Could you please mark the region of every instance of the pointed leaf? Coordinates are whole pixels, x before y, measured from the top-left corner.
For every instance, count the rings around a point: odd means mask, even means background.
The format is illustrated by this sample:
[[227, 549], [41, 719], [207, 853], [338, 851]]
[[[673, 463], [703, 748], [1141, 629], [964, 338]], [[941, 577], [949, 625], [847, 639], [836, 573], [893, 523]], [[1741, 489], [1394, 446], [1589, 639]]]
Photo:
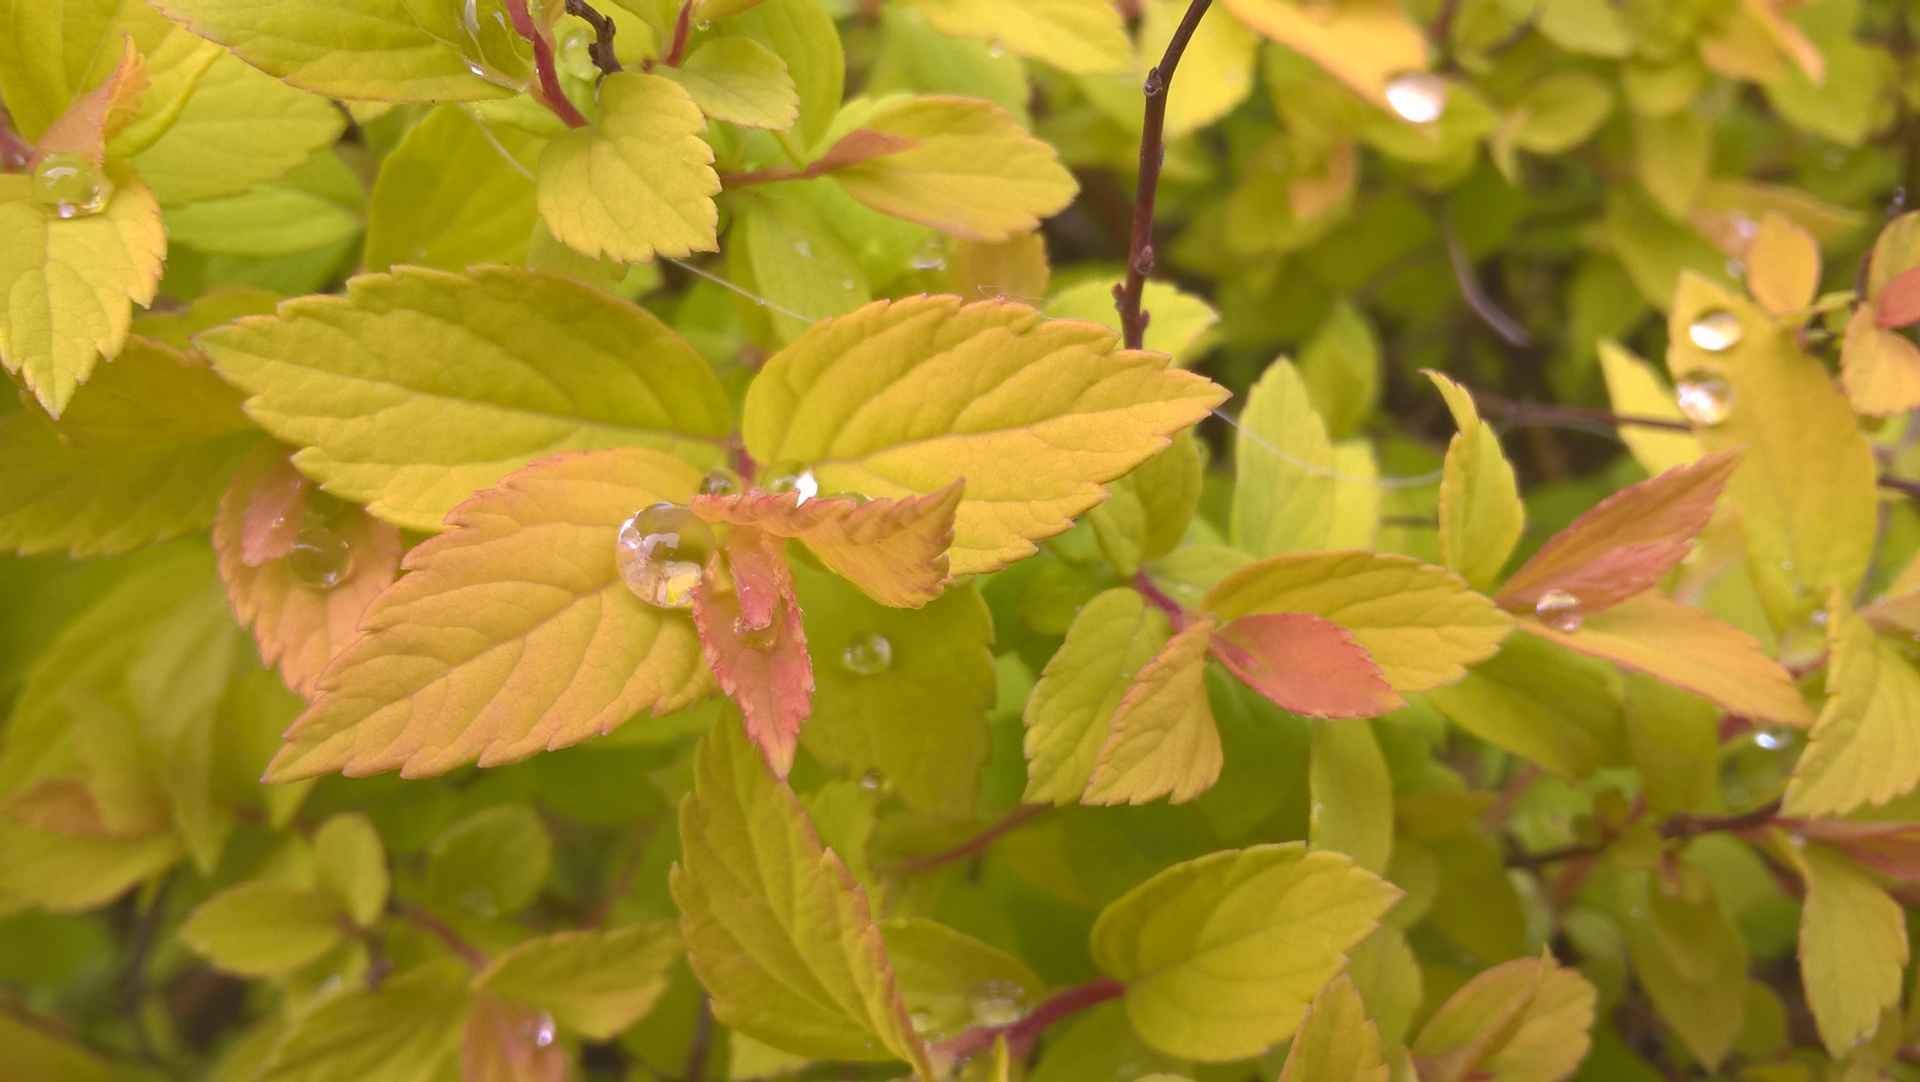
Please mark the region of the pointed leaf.
[[1349, 630], [1308, 613], [1264, 613], [1237, 617], [1216, 632], [1212, 647], [1214, 655], [1248, 686], [1291, 712], [1322, 718], [1372, 717], [1406, 705], [1382, 677], [1381, 670]]
[[452, 507], [532, 460], [558, 451], [636, 445], [680, 454], [701, 465], [718, 465], [730, 415], [725, 394], [702, 358], [660, 321], [628, 302], [567, 278], [503, 267], [481, 267], [464, 276], [414, 268], [352, 279], [346, 297], [324, 296], [285, 302], [276, 317], [251, 317], [200, 336], [222, 374], [250, 394], [248, 413], [282, 441], [303, 448], [295, 463], [326, 489], [401, 527], [434, 532]]
[[1025, 802], [1051, 802], [1064, 805], [1080, 800], [1111, 736], [1112, 719], [1143, 669], [1167, 647], [1170, 635], [1166, 616], [1130, 589], [1118, 588], [1103, 592], [1085, 604], [1068, 630], [1063, 644], [1047, 664], [1024, 707], [1024, 749], [1028, 763]]
[[1382, 1060], [1380, 1034], [1369, 1016], [1351, 977], [1343, 972], [1327, 983], [1314, 998], [1291, 1045], [1278, 1082], [1389, 1082], [1389, 1069]]
[[348, 986], [321, 1000], [295, 1018], [258, 1069], [257, 1082], [321, 1082], [349, 1078], [370, 1082], [430, 1082], [443, 1077], [459, 1043], [472, 1000], [466, 967], [454, 959], [439, 958], [385, 980], [377, 990]]
[[694, 49], [678, 67], [660, 67], [657, 72], [682, 86], [706, 117], [738, 125], [784, 132], [791, 128], [799, 117], [799, 99], [795, 82], [780, 57], [756, 41], [746, 38], [717, 38]]
[[773, 777], [736, 718], [723, 715], [701, 744], [695, 758], [693, 790], [680, 807], [683, 854], [670, 879], [693, 969], [712, 998], [714, 1016], [727, 1025], [778, 1048], [819, 1058], [858, 1061], [904, 1059], [924, 1078], [935, 1077], [911, 1024], [864, 890], [852, 878], [838, 856], [823, 848], [790, 789]]
[[1075, 321], [1043, 321], [1033, 309], [997, 300], [962, 306], [956, 297], [918, 297], [872, 305], [813, 327], [769, 361], [748, 392], [742, 430], [755, 461], [807, 463], [824, 492], [855, 491], [877, 498], [933, 494], [963, 478], [967, 485], [957, 514], [950, 570], [956, 577], [995, 570], [1034, 551], [1033, 541], [1060, 533], [1104, 496], [1099, 486], [1130, 471], [1166, 445], [1171, 434], [1205, 416], [1225, 393], [1205, 379], [1167, 368], [1163, 357], [1118, 349], [1113, 333]]
[[170, 207], [240, 195], [256, 185], [279, 180], [337, 140], [348, 121], [339, 108], [323, 96], [292, 87], [228, 53], [219, 51], [175, 120], [157, 139], [130, 160], [163, 205]]
[[1612, 759], [1621, 721], [1619, 678], [1608, 666], [1528, 636], [1516, 636], [1505, 644], [1497, 656], [1475, 666], [1461, 682], [1433, 691], [1429, 700], [1456, 725], [1479, 738], [1519, 756], [1566, 780], [1584, 778]]
[[1222, 752], [1205, 685], [1205, 661], [1213, 631], [1212, 621], [1203, 618], [1182, 629], [1138, 672], [1113, 713], [1107, 739], [1098, 752], [1081, 802], [1092, 804], [1142, 804], [1164, 797], [1174, 804], [1189, 801], [1213, 785], [1222, 767]]
[[107, 141], [132, 119], [149, 84], [147, 65], [130, 36], [124, 40], [122, 59], [102, 84], [72, 104], [48, 129], [35, 145], [32, 163], [36, 164], [50, 155], [62, 153], [79, 155], [98, 165], [105, 160]]
[[1136, 1031], [1151, 1045], [1169, 1054], [1206, 1062], [1222, 1062], [1256, 1055], [1293, 1034], [1316, 991], [1344, 965], [1346, 953], [1374, 930], [1380, 917], [1402, 896], [1400, 890], [1334, 853], [1308, 853], [1300, 843], [1219, 852], [1169, 867], [1103, 909], [1091, 932], [1091, 952], [1101, 971], [1126, 984], [1125, 1007]]
[[1293, 363], [1281, 359], [1270, 366], [1251, 390], [1236, 427], [1235, 461], [1237, 466], [1229, 535], [1234, 545], [1258, 557], [1326, 549], [1333, 528], [1335, 509], [1334, 450], [1320, 415], [1315, 411], [1306, 387]]
[[685, 613], [652, 608], [626, 588], [614, 563], [618, 529], [638, 508], [691, 498], [700, 477], [696, 470], [656, 452], [632, 448], [551, 457], [512, 475], [450, 514], [452, 530], [413, 549], [403, 564], [411, 573], [381, 595], [362, 619], [362, 635], [321, 675], [319, 700], [295, 723], [269, 773], [278, 781], [341, 770], [357, 776], [400, 767], [409, 777], [439, 773], [467, 762], [493, 765], [609, 732], [643, 709], [662, 715], [700, 700], [711, 688], [692, 621]]
[[1427, 43], [1398, 0], [1349, 0], [1326, 10], [1295, 0], [1229, 0], [1228, 9], [1256, 31], [1312, 59], [1363, 97], [1381, 107], [1387, 107], [1386, 84], [1393, 76], [1427, 69]]
[[1745, 256], [1748, 288], [1760, 304], [1776, 317], [1786, 317], [1805, 309], [1813, 303], [1819, 285], [1820, 255], [1818, 243], [1810, 232], [1779, 212], [1769, 212], [1761, 219], [1759, 230]]
[[1595, 1007], [1596, 990], [1577, 970], [1560, 967], [1549, 957], [1516, 959], [1478, 974], [1444, 1003], [1426, 1024], [1411, 1048], [1421, 1082], [1556, 1082], [1572, 1074], [1588, 1050]]
[[1574, 632], [1557, 631], [1530, 618], [1520, 621], [1521, 629], [1573, 650], [1610, 661], [1709, 699], [1732, 714], [1794, 726], [1811, 726], [1814, 715], [1786, 672], [1751, 636], [1697, 608], [1675, 602], [1651, 590], [1586, 618]]
[[134, 838], [89, 837], [49, 832], [0, 820], [0, 898], [60, 913], [88, 911], [107, 904], [138, 883], [158, 874], [186, 856], [181, 842], [173, 832]]
[[1879, 1026], [1883, 1011], [1900, 1000], [1901, 975], [1910, 955], [1907, 931], [1900, 905], [1857, 864], [1821, 844], [1777, 846], [1801, 873], [1806, 886], [1798, 941], [1802, 984], [1821, 1039], [1835, 1057], [1852, 1049]]
[[1309, 765], [1309, 788], [1311, 803], [1308, 827], [1310, 848], [1344, 853], [1368, 871], [1384, 875], [1391, 854], [1394, 831], [1393, 778], [1371, 726], [1363, 722], [1324, 722], [1313, 725]]
[[1827, 698], [1787, 787], [1785, 813], [1804, 817], [1840, 817], [1866, 806], [1880, 807], [1920, 786], [1920, 676], [1899, 647], [1879, 637], [1836, 590], [1828, 614]]
[[244, 976], [267, 976], [286, 972], [319, 958], [343, 939], [345, 916], [329, 898], [311, 889], [269, 880], [252, 880], [224, 890], [200, 905], [181, 926], [178, 934], [190, 948], [225, 971]]
[[717, 583], [712, 569], [694, 595], [693, 613], [706, 660], [723, 691], [738, 703], [749, 738], [760, 748], [777, 777], [784, 779], [792, 766], [802, 723], [810, 713], [814, 680], [799, 603], [785, 551], [786, 540], [753, 526], [734, 526], [723, 545], [732, 588]]
[[1452, 573], [1403, 556], [1369, 553], [1311, 553], [1280, 556], [1250, 564], [1227, 576], [1207, 594], [1198, 607], [1228, 621], [1252, 614], [1307, 612], [1350, 631], [1353, 643], [1366, 651], [1390, 687], [1400, 692], [1425, 690], [1458, 680], [1468, 665], [1491, 656], [1512, 628], [1512, 619]]
[[994, 42], [1013, 55], [1042, 62], [1071, 74], [1111, 74], [1126, 71], [1133, 53], [1117, 8], [1091, 0], [1041, 0], [1032, 4], [1005, 0], [913, 0], [913, 7], [944, 35]]
[[623, 262], [648, 262], [658, 253], [672, 258], [717, 249], [715, 197], [721, 184], [711, 165], [714, 152], [702, 138], [707, 123], [687, 90], [668, 78], [637, 72], [622, 72], [604, 78], [599, 89], [600, 111], [592, 126], [568, 132], [551, 141], [541, 157], [537, 198], [542, 216], [557, 239], [590, 258], [606, 257]]
[[1523, 530], [1525, 515], [1511, 464], [1507, 461], [1495, 432], [1482, 422], [1468, 390], [1436, 371], [1424, 371], [1442, 393], [1459, 429], [1447, 449], [1441, 485], [1439, 535], [1442, 563], [1482, 590], [1490, 586], [1506, 563]]
[[1739, 462], [1739, 452], [1727, 450], [1622, 489], [1584, 513], [1550, 539], [1509, 580], [1496, 598], [1502, 606], [1515, 611], [1531, 611], [1546, 593], [1559, 590], [1577, 597], [1582, 614], [1593, 614], [1652, 587], [1687, 556], [1692, 539], [1707, 526], [1717, 500]]
[[1661, 1015], [1693, 1057], [1708, 1071], [1716, 1071], [1739, 1037], [1745, 1012], [1748, 954], [1738, 928], [1728, 920], [1716, 900], [1711, 882], [1697, 868], [1682, 864], [1678, 876], [1638, 874], [1623, 877], [1621, 906], [1625, 936], [1638, 978]]
[[363, 928], [370, 927], [385, 910], [391, 883], [385, 849], [371, 821], [360, 812], [348, 812], [330, 818], [312, 835], [317, 887], [337, 903], [344, 913]]
[[367, 212], [364, 264], [368, 271], [382, 272], [402, 263], [458, 271], [480, 263], [528, 263], [530, 240], [540, 222], [532, 172], [546, 141], [511, 124], [483, 122], [458, 104], [435, 107], [382, 159]]
[[919, 607], [939, 596], [949, 579], [947, 550], [952, 544], [955, 514], [963, 497], [963, 480], [927, 496], [855, 501], [827, 496], [799, 502], [799, 493], [700, 496], [690, 506], [706, 521], [755, 526], [775, 535], [800, 539], [824, 566], [850, 581], [877, 602], [895, 607]]
[[475, 987], [547, 1013], [565, 1029], [595, 1040], [611, 1040], [649, 1012], [667, 988], [670, 969], [684, 950], [678, 928], [672, 922], [658, 921], [610, 930], [561, 932], [527, 940], [498, 955], [475, 979]]

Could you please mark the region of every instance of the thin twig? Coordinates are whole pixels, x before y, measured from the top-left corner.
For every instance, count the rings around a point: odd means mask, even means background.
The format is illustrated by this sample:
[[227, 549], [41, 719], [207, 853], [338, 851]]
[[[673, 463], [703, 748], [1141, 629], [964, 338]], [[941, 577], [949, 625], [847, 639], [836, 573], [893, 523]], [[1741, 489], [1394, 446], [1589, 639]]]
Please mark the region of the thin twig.
[[931, 870], [972, 856], [984, 850], [1001, 837], [1051, 809], [1049, 805], [1020, 805], [997, 822], [967, 840], [940, 852], [906, 859], [887, 867], [885, 871], [896, 876], [909, 876]]
[[622, 67], [616, 56], [614, 41], [617, 27], [613, 20], [595, 9], [583, 0], [566, 0], [566, 12], [587, 22], [595, 32], [596, 39], [588, 48], [590, 58], [603, 73], [608, 75], [620, 72]]
[[1121, 996], [1125, 990], [1124, 984], [1110, 978], [1101, 978], [1084, 984], [1067, 988], [1039, 1004], [1032, 1012], [1007, 1025], [974, 1027], [934, 1046], [932, 1052], [943, 1062], [955, 1063], [993, 1047], [998, 1038], [1004, 1034], [1013, 1057], [1023, 1058], [1040, 1035], [1054, 1023], [1079, 1012]]
[[144, 1003], [148, 992], [147, 968], [175, 877], [170, 874], [159, 881], [134, 930], [123, 988], [123, 1005], [139, 1055], [148, 1062], [159, 1063], [161, 1059], [145, 1021]]
[[585, 127], [589, 122], [565, 95], [559, 83], [556, 60], [551, 40], [536, 26], [527, 6], [527, 0], [507, 0], [507, 9], [516, 31], [532, 45], [540, 92], [535, 96], [571, 128]]
[[682, 1082], [704, 1082], [713, 1032], [713, 1018], [710, 997], [703, 995], [700, 1000], [699, 1007], [684, 1069]]
[[1150, 314], [1141, 308], [1145, 279], [1154, 268], [1155, 258], [1152, 237], [1157, 189], [1165, 154], [1164, 129], [1167, 95], [1174, 74], [1186, 46], [1210, 4], [1210, 0], [1192, 0], [1158, 64], [1147, 73], [1144, 81], [1145, 109], [1139, 160], [1139, 173], [1126, 281], [1114, 290], [1126, 348], [1141, 349]]
[[1443, 227], [1446, 248], [1453, 274], [1463, 298], [1471, 310], [1497, 335], [1515, 348], [1528, 348], [1534, 341], [1532, 334], [1512, 317], [1498, 307], [1485, 292], [1479, 281], [1474, 266], [1450, 224]]
[[417, 904], [400, 902], [392, 911], [417, 927], [433, 935], [464, 961], [477, 970], [484, 970], [490, 963], [490, 959], [485, 953], [469, 942], [447, 923]]
[[[1737, 833], [1767, 825], [1778, 815], [1782, 802], [1779, 798], [1738, 815], [1697, 817], [1686, 813], [1679, 813], [1665, 820], [1657, 829], [1662, 839], [1690, 838], [1710, 833], [1725, 832]], [[1514, 854], [1505, 862], [1510, 866], [1535, 868], [1563, 861], [1600, 855], [1612, 844], [1613, 839], [1597, 843], [1579, 843], [1530, 854]]]

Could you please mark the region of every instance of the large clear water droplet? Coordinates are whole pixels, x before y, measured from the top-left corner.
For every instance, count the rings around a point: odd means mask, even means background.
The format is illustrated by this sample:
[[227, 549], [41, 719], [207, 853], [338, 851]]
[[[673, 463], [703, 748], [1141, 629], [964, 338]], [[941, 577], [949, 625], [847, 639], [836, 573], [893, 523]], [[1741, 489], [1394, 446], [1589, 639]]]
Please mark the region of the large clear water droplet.
[[883, 788], [885, 781], [884, 776], [879, 770], [869, 770], [862, 775], [860, 782], [862, 789], [871, 792], [877, 792]]
[[1744, 336], [1744, 329], [1738, 317], [1730, 311], [1723, 309], [1714, 309], [1701, 314], [1688, 325], [1688, 337], [1697, 347], [1710, 352], [1723, 352], [1736, 346]]
[[1565, 590], [1553, 589], [1543, 593], [1537, 603], [1535, 613], [1540, 622], [1549, 629], [1562, 633], [1571, 633], [1579, 629], [1583, 620], [1581, 604], [1577, 596]]
[[938, 239], [929, 241], [918, 249], [910, 259], [910, 267], [920, 270], [938, 270], [945, 269], [947, 265], [947, 257], [944, 243]]
[[690, 607], [704, 568], [716, 545], [712, 530], [683, 504], [659, 503], [638, 512], [621, 527], [616, 542], [615, 563], [628, 589], [644, 602], [659, 608], [682, 609]]
[[113, 193], [113, 186], [101, 167], [83, 155], [68, 153], [49, 154], [35, 167], [32, 178], [32, 191], [35, 199], [63, 220], [95, 214], [105, 209]]
[[1719, 425], [1729, 417], [1733, 407], [1735, 395], [1733, 387], [1716, 368], [1702, 368], [1684, 374], [1676, 383], [1676, 401], [1683, 414], [1695, 424], [1708, 427]]
[[1446, 83], [1441, 77], [1427, 72], [1407, 72], [1388, 81], [1384, 89], [1390, 107], [1396, 115], [1412, 123], [1430, 123], [1439, 119], [1445, 111], [1448, 94]]
[[739, 494], [745, 486], [739, 474], [730, 469], [721, 468], [710, 471], [703, 478], [698, 488], [699, 495], [724, 496]]
[[812, 470], [803, 463], [795, 462], [783, 462], [767, 468], [762, 486], [769, 493], [777, 494], [793, 491], [800, 492], [799, 504], [818, 496], [820, 491], [819, 484]]
[[346, 539], [324, 526], [309, 526], [299, 531], [285, 559], [288, 569], [304, 584], [317, 590], [328, 590], [339, 584], [351, 570], [352, 550]]
[[865, 632], [854, 637], [842, 653], [841, 662], [844, 668], [857, 675], [872, 676], [886, 671], [891, 665], [893, 653], [889, 640], [877, 632]]
[[459, 16], [455, 21], [456, 45], [468, 69], [477, 76], [497, 85], [514, 89], [524, 89], [529, 83], [532, 73], [531, 45], [515, 31], [504, 0], [464, 0]]
[[539, 1016], [533, 1032], [533, 1042], [537, 1048], [545, 1048], [553, 1044], [557, 1036], [556, 1023], [550, 1013], [542, 1012]]
[[1016, 981], [995, 979], [983, 982], [973, 987], [968, 994], [968, 1003], [973, 1022], [976, 1026], [993, 1027], [1010, 1025], [1024, 1016], [1028, 1008], [1028, 998], [1024, 988]]

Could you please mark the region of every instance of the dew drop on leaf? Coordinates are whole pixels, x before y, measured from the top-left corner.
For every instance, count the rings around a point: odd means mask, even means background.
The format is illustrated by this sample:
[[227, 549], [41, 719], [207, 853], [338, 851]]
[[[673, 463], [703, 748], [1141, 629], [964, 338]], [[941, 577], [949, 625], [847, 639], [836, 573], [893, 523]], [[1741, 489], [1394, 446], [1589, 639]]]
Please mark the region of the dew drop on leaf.
[[1562, 633], [1571, 633], [1579, 629], [1583, 620], [1580, 601], [1575, 595], [1567, 591], [1555, 589], [1546, 591], [1538, 600], [1535, 612], [1541, 623], [1550, 629]]
[[879, 770], [869, 770], [860, 777], [860, 784], [863, 789], [872, 792], [878, 792], [884, 784], [884, 776]]
[[623, 581], [641, 601], [659, 608], [682, 609], [690, 607], [704, 568], [716, 544], [711, 529], [684, 505], [661, 502], [638, 512], [621, 527], [616, 541], [615, 562]]
[[1024, 988], [1013, 980], [995, 979], [982, 982], [968, 991], [968, 1003], [974, 1025], [989, 1027], [1007, 1026], [1019, 1020], [1027, 1011], [1028, 1001]]
[[535, 1047], [544, 1048], [552, 1045], [556, 1037], [556, 1024], [550, 1013], [542, 1012], [537, 1021], [533, 1036]]
[[872, 497], [862, 493], [851, 491], [842, 491], [825, 495], [824, 499], [842, 500], [862, 505], [872, 502]]
[[777, 606], [774, 617], [764, 624], [760, 625], [749, 624], [744, 618], [736, 619], [733, 626], [734, 632], [744, 645], [757, 650], [764, 650], [772, 647], [777, 636], [777, 629], [780, 622], [780, 613]]
[[842, 653], [841, 662], [844, 668], [857, 675], [872, 676], [885, 672], [892, 663], [892, 647], [888, 639], [875, 632], [865, 632], [854, 637]]
[[317, 590], [328, 590], [339, 584], [351, 570], [352, 552], [347, 541], [332, 530], [321, 526], [310, 526], [299, 531], [285, 559], [288, 569], [304, 584]]
[[68, 219], [96, 214], [105, 208], [113, 193], [113, 186], [100, 167], [83, 155], [70, 153], [49, 154], [35, 167], [32, 178], [32, 191], [36, 200], [51, 209], [59, 218]]
[[777, 494], [793, 491], [800, 492], [800, 504], [819, 495], [819, 484], [811, 469], [801, 462], [784, 462], [768, 467], [761, 486], [769, 493]]
[[1389, 104], [1395, 114], [1412, 123], [1425, 124], [1438, 120], [1444, 112], [1447, 104], [1447, 85], [1439, 76], [1426, 72], [1409, 72], [1395, 77], [1387, 82], [1384, 89]]
[[529, 46], [514, 29], [504, 0], [464, 0], [457, 23], [458, 49], [468, 69], [475, 75], [496, 85], [518, 90], [527, 87], [531, 71]]
[[1736, 346], [1744, 337], [1744, 330], [1738, 316], [1726, 309], [1715, 309], [1703, 313], [1691, 322], [1688, 328], [1688, 335], [1693, 344], [1709, 352], [1723, 352]]
[[741, 492], [744, 486], [739, 474], [730, 469], [721, 468], [709, 472], [702, 479], [698, 488], [699, 494], [713, 496], [728, 496]]
[[1734, 388], [1716, 368], [1702, 368], [1685, 374], [1676, 382], [1676, 401], [1683, 414], [1696, 424], [1709, 427], [1723, 423], [1731, 413], [1734, 400]]
[[795, 250], [801, 257], [810, 259], [813, 255], [810, 243], [807, 239], [803, 238], [794, 241], [793, 246]]
[[944, 244], [937, 239], [929, 241], [918, 249], [910, 259], [911, 268], [920, 270], [938, 270], [945, 269], [947, 265], [947, 258]]

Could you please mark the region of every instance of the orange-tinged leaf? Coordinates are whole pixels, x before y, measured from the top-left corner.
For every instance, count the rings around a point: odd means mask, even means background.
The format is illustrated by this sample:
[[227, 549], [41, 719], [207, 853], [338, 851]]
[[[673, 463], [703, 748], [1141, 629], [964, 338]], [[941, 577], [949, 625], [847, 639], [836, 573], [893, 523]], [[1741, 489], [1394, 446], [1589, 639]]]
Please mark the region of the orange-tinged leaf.
[[829, 497], [801, 500], [798, 492], [774, 494], [756, 492], [724, 496], [700, 496], [690, 506], [706, 521], [755, 526], [775, 535], [800, 539], [826, 567], [852, 582], [875, 601], [895, 607], [919, 608], [940, 595], [949, 579], [947, 551], [952, 544], [955, 515], [963, 497], [963, 481], [926, 496], [861, 501]]
[[1814, 819], [1784, 823], [1782, 827], [1813, 841], [1817, 841], [1882, 874], [1911, 883], [1920, 884], [1920, 824], [1864, 822], [1828, 819]]
[[694, 596], [693, 612], [706, 658], [723, 691], [739, 704], [747, 734], [762, 751], [776, 776], [783, 779], [792, 767], [800, 726], [810, 712], [814, 681], [799, 604], [785, 553], [785, 539], [754, 526], [734, 526], [723, 545], [731, 578], [731, 590], [722, 585], [711, 568]]
[[1836, 589], [1830, 603], [1827, 633], [1829, 663], [1826, 678], [1827, 699], [1786, 789], [1785, 814], [1807, 817], [1842, 816], [1864, 806], [1880, 806], [1920, 786], [1920, 676], [1895, 644], [1882, 640]]
[[1758, 231], [1745, 257], [1747, 285], [1754, 298], [1775, 317], [1782, 317], [1806, 309], [1813, 301], [1819, 284], [1820, 254], [1818, 243], [1811, 233], [1784, 215], [1770, 210], [1761, 220]]
[[1306, 613], [1269, 613], [1241, 616], [1229, 622], [1214, 635], [1212, 648], [1215, 657], [1251, 688], [1289, 711], [1319, 718], [1374, 717], [1405, 705], [1405, 701], [1388, 685], [1366, 649], [1355, 642], [1352, 633], [1326, 619]]
[[813, 178], [879, 158], [908, 151], [919, 145], [919, 140], [899, 135], [859, 127], [836, 140], [818, 159], [809, 164], [800, 175], [804, 178]]
[[1406, 13], [1401, 0], [1347, 0], [1335, 5], [1322, 5], [1300, 0], [1228, 0], [1228, 9], [1254, 30], [1309, 57], [1366, 99], [1384, 108], [1387, 104], [1385, 86], [1393, 76], [1428, 68], [1427, 39]]
[[1751, 636], [1705, 612], [1649, 591], [1588, 617], [1572, 632], [1555, 631], [1528, 617], [1520, 622], [1521, 629], [1573, 650], [1609, 661], [1711, 700], [1731, 714], [1805, 728], [1814, 716], [1786, 671]]
[[1731, 476], [1739, 458], [1738, 451], [1723, 451], [1618, 491], [1573, 521], [1553, 537], [1508, 581], [1497, 599], [1508, 610], [1531, 611], [1545, 593], [1558, 589], [1578, 597], [1583, 613], [1593, 613], [1650, 588], [1688, 554], [1691, 540], [1709, 523], [1716, 502]]
[[533, 1009], [509, 1003], [495, 995], [483, 994], [476, 997], [465, 1026], [460, 1052], [461, 1082], [565, 1082], [569, 1061], [566, 1047], [555, 1040], [553, 1019]]
[[743, 423], [746, 446], [757, 462], [802, 462], [811, 468], [823, 493], [854, 491], [876, 498], [934, 494], [964, 478], [965, 488], [955, 519], [949, 571], [956, 576], [994, 571], [1034, 552], [1034, 541], [1056, 535], [1106, 496], [1101, 485], [1131, 471], [1167, 445], [1173, 433], [1200, 420], [1227, 394], [1202, 377], [1169, 368], [1165, 356], [1121, 349], [1112, 330], [1076, 320], [1042, 320], [1037, 310], [1000, 300], [964, 305], [949, 295], [876, 302], [812, 327], [771, 359], [747, 393]]
[[1841, 378], [1849, 403], [1856, 412], [1872, 416], [1886, 416], [1905, 412], [1920, 405], [1920, 348], [1904, 334], [1881, 325], [1870, 303], [1857, 308], [1846, 329], [1841, 351]]
[[1082, 802], [1090, 804], [1140, 804], [1164, 797], [1174, 804], [1191, 800], [1214, 784], [1222, 767], [1222, 749], [1205, 686], [1205, 663], [1214, 624], [1204, 617], [1181, 630], [1137, 673], [1114, 714], [1105, 744], [1100, 748]]
[[[346, 544], [349, 555], [346, 570], [331, 588], [320, 589], [302, 580], [284, 559], [305, 516], [305, 485], [287, 486], [286, 476], [300, 477], [287, 462], [285, 449], [268, 444], [249, 459], [221, 499], [211, 534], [230, 602], [239, 621], [252, 628], [263, 663], [277, 665], [288, 688], [312, 699], [320, 673], [356, 637], [358, 621], [380, 593], [393, 583], [399, 567], [402, 547], [399, 531], [349, 504], [326, 527]], [[248, 542], [259, 519], [275, 514], [294, 523], [278, 556], [248, 563]], [[289, 509], [280, 501], [292, 487], [301, 501]], [[272, 510], [258, 508], [265, 501]]]
[[512, 474], [458, 507], [447, 517], [451, 530], [414, 548], [403, 564], [410, 573], [378, 597], [361, 622], [362, 635], [321, 675], [319, 700], [292, 726], [268, 773], [277, 782], [339, 770], [357, 776], [399, 767], [409, 776], [432, 775], [472, 761], [491, 766], [609, 732], [643, 709], [665, 714], [700, 700], [712, 687], [690, 615], [651, 607], [625, 587], [614, 562], [618, 528], [637, 510], [663, 501], [684, 503], [693, 496], [701, 474], [678, 459], [646, 449], [622, 448], [551, 456]]
[[[7, 818], [38, 831], [64, 835], [93, 836], [126, 835], [113, 829], [103, 818], [102, 812], [85, 779], [74, 777], [52, 777], [39, 780], [14, 791], [0, 801], [0, 811]], [[131, 836], [138, 836], [152, 831], [140, 831]]]
[[1368, 1016], [1352, 977], [1344, 972], [1329, 982], [1314, 998], [1291, 1045], [1278, 1082], [1390, 1082], [1390, 1069], [1382, 1060], [1381, 1038], [1377, 1026]]
[[229, 495], [242, 498], [238, 518], [241, 560], [246, 567], [253, 568], [285, 557], [291, 550], [305, 519], [306, 504], [311, 485], [307, 478], [293, 467], [290, 454], [283, 447], [269, 444], [256, 451], [235, 481]]
[[1411, 1048], [1421, 1082], [1467, 1082], [1481, 1079], [1514, 1082], [1557, 1082], [1573, 1073], [1588, 1049], [1596, 999], [1595, 988], [1576, 970], [1558, 966], [1551, 956], [1516, 959], [1481, 972], [1451, 996], [1427, 1022]]
[[49, 128], [36, 145], [29, 164], [36, 164], [51, 154], [66, 153], [80, 155], [97, 164], [104, 162], [107, 141], [135, 115], [141, 97], [150, 85], [147, 63], [136, 48], [131, 36], [124, 36], [124, 50], [121, 60], [101, 85], [76, 101]]
[[1920, 321], [1920, 267], [1907, 269], [1889, 280], [1879, 293], [1874, 303], [1875, 319], [1879, 326], [1886, 328], [1906, 327]]

